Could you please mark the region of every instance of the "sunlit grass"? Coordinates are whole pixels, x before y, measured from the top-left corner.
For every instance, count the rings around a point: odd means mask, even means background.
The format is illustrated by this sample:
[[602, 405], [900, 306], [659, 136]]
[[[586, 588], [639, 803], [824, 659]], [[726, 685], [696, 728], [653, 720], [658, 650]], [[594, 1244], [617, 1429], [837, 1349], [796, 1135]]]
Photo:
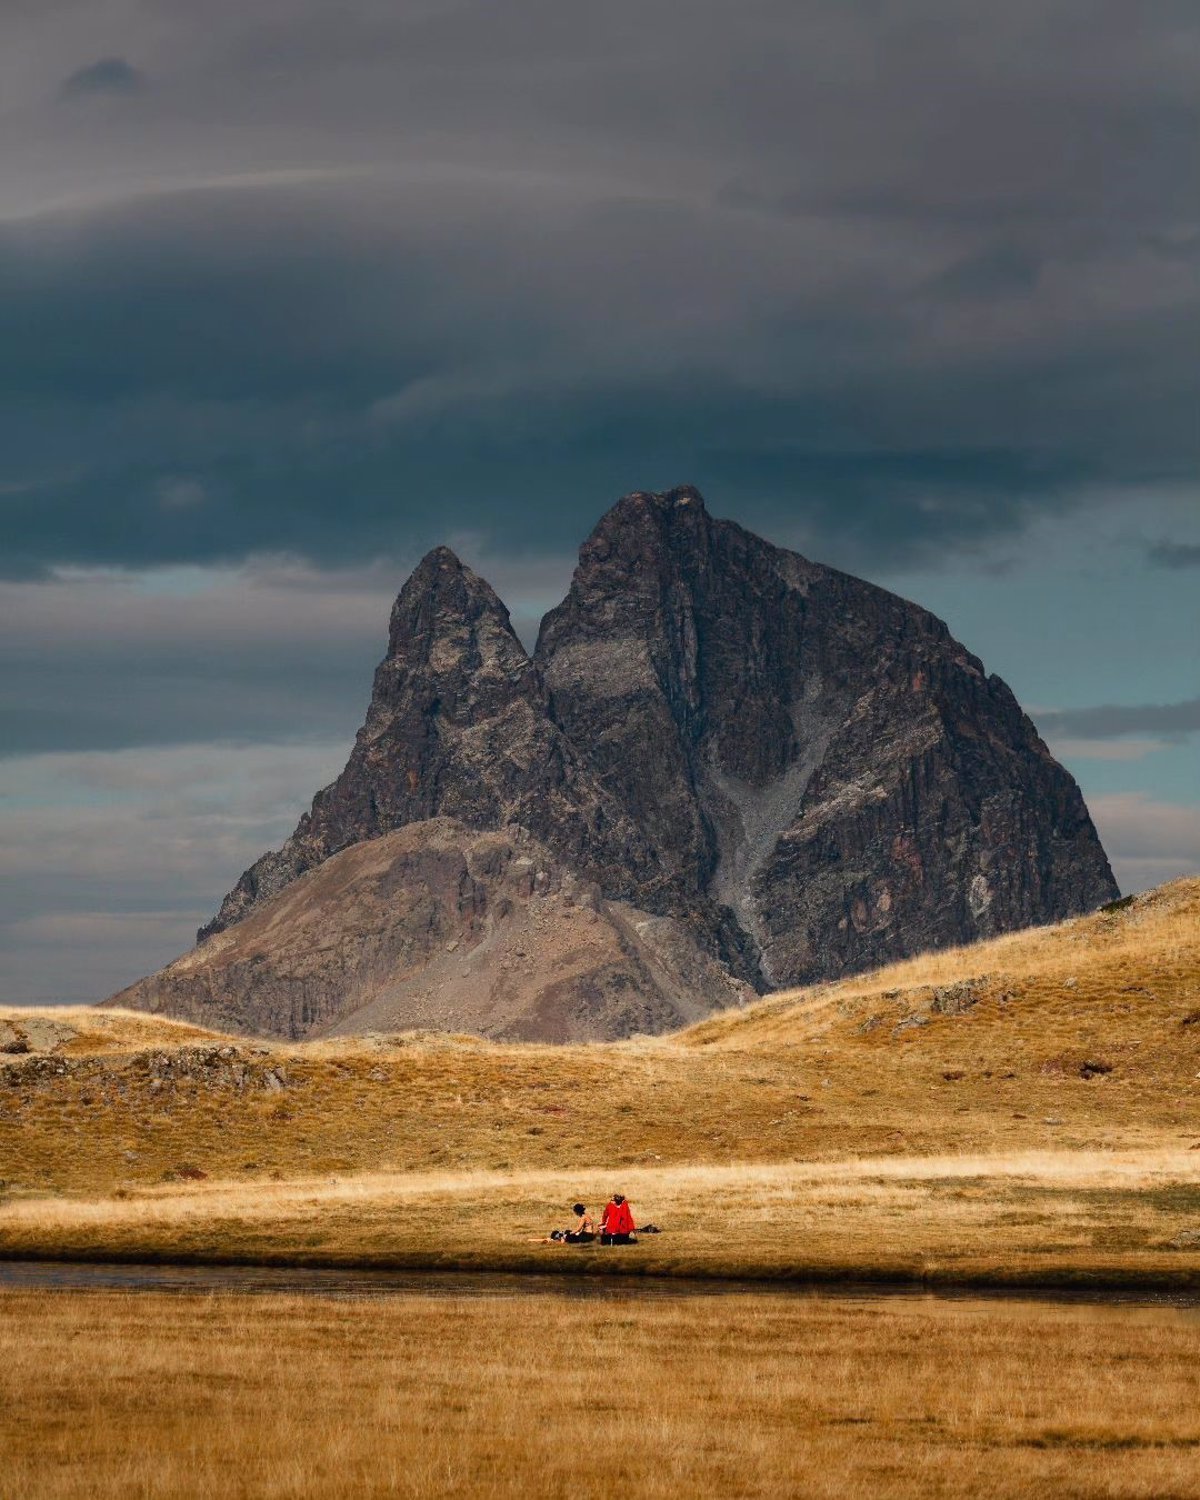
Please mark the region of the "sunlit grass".
[[610, 1303], [531, 1294], [512, 1300], [398, 1296], [354, 1302], [318, 1298], [26, 1292], [0, 1296], [0, 1425], [4, 1433], [2, 1490], [24, 1500], [98, 1500], [112, 1496], [254, 1497], [635, 1495], [650, 1500], [681, 1496], [1082, 1495], [1157, 1497], [1194, 1495], [1200, 1443], [1200, 1366], [1195, 1318], [1153, 1310], [1005, 1305], [846, 1302], [735, 1294], [718, 1298]]
[[[717, 1017], [675, 1037], [560, 1048], [427, 1035], [334, 1040], [287, 1047], [216, 1037], [137, 1013], [73, 1011], [74, 1039], [49, 1056], [4, 1058], [0, 1080], [0, 1251], [287, 1257], [538, 1267], [559, 1252], [531, 1245], [578, 1195], [593, 1203], [620, 1187], [669, 1233], [642, 1246], [629, 1267], [731, 1273], [1034, 1277], [1195, 1278], [1200, 1251], [1187, 1237], [1200, 1227], [1200, 881], [1181, 881], [1119, 910], [937, 956]], [[948, 1003], [938, 986], [968, 985]]]
[[[1146, 1150], [1123, 1154], [1082, 1152], [999, 1157], [951, 1157], [628, 1168], [619, 1177], [594, 1170], [366, 1174], [345, 1179], [302, 1178], [276, 1184], [221, 1182], [139, 1189], [122, 1198], [35, 1198], [13, 1201], [0, 1220], [0, 1252], [65, 1257], [383, 1265], [592, 1274], [633, 1272], [677, 1275], [1026, 1285], [1200, 1285], [1200, 1185], [1191, 1153]], [[629, 1251], [565, 1248], [540, 1242], [577, 1197], [597, 1206], [619, 1182], [643, 1222], [655, 1221], [665, 1230]]]

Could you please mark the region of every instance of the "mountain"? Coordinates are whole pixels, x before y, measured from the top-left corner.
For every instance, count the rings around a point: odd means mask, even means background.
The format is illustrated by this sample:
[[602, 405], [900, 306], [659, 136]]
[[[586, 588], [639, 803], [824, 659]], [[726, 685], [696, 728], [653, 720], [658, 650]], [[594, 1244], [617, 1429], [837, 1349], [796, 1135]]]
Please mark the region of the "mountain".
[[[493, 590], [444, 547], [426, 556], [398, 596], [366, 719], [342, 776], [318, 794], [289, 841], [247, 869], [189, 955], [113, 1000], [230, 1027], [289, 1036], [417, 1024], [559, 1040], [665, 1029], [759, 990], [835, 977], [910, 955], [1092, 910], [1118, 893], [1078, 787], [1052, 757], [1011, 693], [929, 613], [875, 586], [799, 557], [708, 513], [694, 488], [624, 496], [586, 540], [567, 598], [547, 615], [530, 658]], [[583, 891], [592, 935], [581, 949], [548, 897], [571, 909]], [[497, 967], [519, 925], [523, 981], [499, 983]], [[510, 887], [514, 860], [533, 864], [534, 885]]]
[[520, 825], [590, 870], [612, 894], [654, 883], [657, 859], [644, 837], [594, 779], [550, 714], [545, 684], [510, 625], [509, 614], [492, 589], [443, 546], [422, 560], [392, 606], [387, 654], [376, 671], [369, 709], [345, 770], [335, 783], [321, 791], [281, 850], [264, 854], [239, 880], [212, 921], [198, 932], [198, 942], [234, 924], [297, 878], [342, 849], [407, 825], [442, 816], [455, 817], [472, 829]]
[[1006, 685], [952, 638], [942, 620], [884, 590], [771, 545], [736, 525], [709, 517], [695, 489], [621, 499], [586, 541], [568, 596], [543, 622], [535, 657], [547, 683], [554, 717], [685, 888], [732, 909], [769, 986], [793, 985], [854, 972], [892, 959], [1090, 910], [1117, 896], [1115, 882], [1076, 783], [1054, 760]]

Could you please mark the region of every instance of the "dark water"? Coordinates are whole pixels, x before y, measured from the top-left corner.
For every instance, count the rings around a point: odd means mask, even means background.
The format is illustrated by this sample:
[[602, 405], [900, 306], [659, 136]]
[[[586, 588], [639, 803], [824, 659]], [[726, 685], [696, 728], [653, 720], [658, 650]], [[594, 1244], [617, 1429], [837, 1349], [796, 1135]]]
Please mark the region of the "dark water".
[[931, 1289], [915, 1285], [865, 1284], [812, 1285], [791, 1283], [651, 1277], [555, 1275], [290, 1267], [164, 1265], [0, 1260], [0, 1293], [12, 1289], [230, 1294], [300, 1294], [351, 1300], [399, 1296], [513, 1299], [534, 1295], [552, 1295], [566, 1299], [632, 1302], [721, 1297], [736, 1294], [810, 1301], [917, 1302], [955, 1307], [1021, 1303], [1070, 1307], [1101, 1314], [1120, 1309], [1156, 1309], [1193, 1316], [1200, 1322], [1200, 1292]]

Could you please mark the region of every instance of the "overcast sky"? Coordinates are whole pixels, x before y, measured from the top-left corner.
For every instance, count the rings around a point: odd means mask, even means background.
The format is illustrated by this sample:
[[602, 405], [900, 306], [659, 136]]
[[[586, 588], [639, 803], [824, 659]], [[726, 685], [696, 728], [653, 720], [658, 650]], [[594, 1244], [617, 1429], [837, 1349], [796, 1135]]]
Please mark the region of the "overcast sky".
[[0, 9], [0, 672], [4, 766], [0, 860], [0, 1001], [96, 1000], [183, 950], [247, 863], [289, 831], [316, 787], [339, 771], [366, 703], [392, 596], [427, 547], [448, 540], [500, 590], [525, 636], [566, 587], [576, 546], [623, 491], [695, 482], [714, 512], [920, 600], [1009, 682], [1082, 786], [1125, 890], [1200, 870], [1199, 176], [1200, 10], [1189, 0], [953, 0], [616, 0], [585, 7], [558, 0], [205, 0], [8, 0]]

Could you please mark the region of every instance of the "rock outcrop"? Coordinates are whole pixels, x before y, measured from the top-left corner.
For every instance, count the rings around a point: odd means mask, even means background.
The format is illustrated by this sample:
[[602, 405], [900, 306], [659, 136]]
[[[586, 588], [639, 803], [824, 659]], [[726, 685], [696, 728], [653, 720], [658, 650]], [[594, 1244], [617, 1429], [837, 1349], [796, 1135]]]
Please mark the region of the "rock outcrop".
[[[756, 990], [833, 977], [918, 952], [1084, 912], [1114, 898], [1117, 888], [1076, 783], [1050, 754], [1010, 692], [928, 612], [879, 588], [786, 551], [707, 513], [698, 492], [626, 495], [587, 539], [567, 598], [547, 616], [531, 659], [493, 590], [442, 547], [425, 558], [397, 598], [368, 713], [344, 773], [318, 796], [290, 839], [243, 874], [190, 955], [116, 999], [217, 1025], [284, 1035], [419, 1024], [552, 1039], [660, 1030]], [[526, 970], [519, 984], [491, 960], [520, 928]], [[546, 888], [509, 889], [528, 859]]]

